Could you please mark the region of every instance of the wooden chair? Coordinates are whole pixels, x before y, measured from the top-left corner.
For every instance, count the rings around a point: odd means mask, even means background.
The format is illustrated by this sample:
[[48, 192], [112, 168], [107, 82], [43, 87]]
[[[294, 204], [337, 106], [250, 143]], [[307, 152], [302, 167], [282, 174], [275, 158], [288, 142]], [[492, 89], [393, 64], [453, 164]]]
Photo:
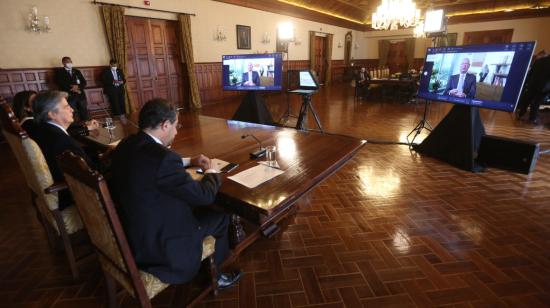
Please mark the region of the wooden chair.
[[[105, 277], [109, 307], [117, 307], [115, 280], [119, 282], [128, 293], [139, 301], [141, 307], [151, 307], [150, 299], [169, 286], [150, 273], [138, 270], [133, 256], [131, 252], [112, 200], [105, 180], [103, 176], [90, 168], [82, 158], [66, 150], [58, 159], [59, 163], [75, 201], [99, 259]], [[207, 236], [203, 241], [202, 260], [209, 259], [210, 265], [211, 285], [200, 294], [191, 304], [195, 303], [202, 298], [211, 290], [217, 295], [217, 275], [214, 258], [215, 237]]]
[[15, 156], [23, 173], [32, 196], [32, 203], [36, 210], [38, 218], [45, 230], [51, 248], [55, 249], [60, 238], [67, 257], [72, 275], [75, 280], [79, 280], [79, 273], [77, 267], [77, 262], [70, 239], [85, 236], [81, 219], [76, 208], [72, 206], [60, 211], [58, 207], [58, 192], [68, 187], [63, 183], [54, 183], [49, 168], [39, 147], [26, 133], [21, 127], [10, 106], [5, 103], [0, 105], [0, 115], [1, 129]]

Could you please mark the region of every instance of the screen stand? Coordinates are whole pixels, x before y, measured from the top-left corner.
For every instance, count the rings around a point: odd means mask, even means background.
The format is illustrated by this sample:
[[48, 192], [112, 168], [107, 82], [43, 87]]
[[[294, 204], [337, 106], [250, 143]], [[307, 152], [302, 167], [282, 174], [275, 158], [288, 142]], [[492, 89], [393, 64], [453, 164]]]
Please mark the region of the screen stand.
[[455, 105], [442, 121], [438, 124], [428, 137], [419, 145], [413, 145], [413, 149], [420, 153], [439, 159], [461, 169], [474, 172], [480, 172], [485, 169], [475, 162], [482, 135], [486, 134], [481, 120], [478, 107], [459, 105]]
[[319, 131], [323, 133], [323, 130], [321, 125], [320, 120], [311, 103], [311, 95], [313, 94], [300, 94], [302, 97], [302, 103], [296, 126], [296, 129], [303, 130], [307, 129], [307, 118], [308, 108], [312, 115], [313, 115], [319, 130]]
[[261, 96], [257, 91], [247, 91], [242, 100], [240, 105], [235, 113], [232, 118], [232, 120], [262, 124], [273, 125], [273, 121], [272, 117]]

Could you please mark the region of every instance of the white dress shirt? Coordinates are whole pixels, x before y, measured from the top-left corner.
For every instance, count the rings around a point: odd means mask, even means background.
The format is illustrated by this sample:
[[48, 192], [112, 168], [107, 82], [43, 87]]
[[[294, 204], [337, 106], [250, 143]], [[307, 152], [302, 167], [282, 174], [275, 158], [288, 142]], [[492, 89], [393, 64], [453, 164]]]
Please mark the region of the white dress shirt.
[[57, 123], [56, 123], [52, 121], [48, 121], [47, 123], [48, 123], [59, 128], [68, 135], [69, 135], [65, 128]]
[[[190, 166], [191, 162], [191, 158], [187, 157], [182, 157], [182, 162], [184, 166], [185, 167], [186, 167]], [[156, 142], [159, 144], [163, 145], [163, 143], [156, 137], [146, 132], [144, 132], [148, 135]], [[203, 172], [208, 173], [218, 173], [218, 171], [212, 168], [210, 168]]]

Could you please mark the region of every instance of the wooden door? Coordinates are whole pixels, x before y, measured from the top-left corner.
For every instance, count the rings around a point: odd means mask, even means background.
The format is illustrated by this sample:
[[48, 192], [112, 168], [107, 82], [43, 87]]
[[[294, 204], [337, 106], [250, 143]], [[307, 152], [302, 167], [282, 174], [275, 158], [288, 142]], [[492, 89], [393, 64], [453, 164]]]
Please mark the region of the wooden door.
[[126, 24], [128, 33], [127, 56], [128, 70], [127, 75], [128, 92], [138, 110], [147, 101], [156, 97], [164, 98], [179, 105], [183, 105], [183, 100], [181, 81], [181, 65], [179, 59], [179, 47], [176, 32], [176, 21], [160, 20], [126, 16]]
[[404, 41], [399, 42], [391, 43], [388, 53], [387, 65], [390, 71], [390, 74], [399, 73], [404, 73], [407, 71], [408, 65], [407, 59], [405, 51], [406, 49], [406, 45]]
[[320, 84], [323, 84], [325, 80], [326, 62], [326, 56], [325, 52], [326, 48], [326, 37], [320, 36], [315, 36], [315, 68], [313, 68], [317, 75], [318, 80]]
[[464, 35], [463, 45], [480, 44], [489, 44], [510, 43], [512, 39], [513, 33], [513, 29], [504, 29], [502, 30], [483, 31], [465, 32]]

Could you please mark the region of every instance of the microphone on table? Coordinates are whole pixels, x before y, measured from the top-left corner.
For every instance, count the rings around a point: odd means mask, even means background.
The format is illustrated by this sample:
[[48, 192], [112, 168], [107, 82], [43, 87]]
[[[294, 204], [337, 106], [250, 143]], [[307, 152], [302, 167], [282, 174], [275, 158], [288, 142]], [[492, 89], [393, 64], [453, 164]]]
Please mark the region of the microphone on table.
[[252, 134], [245, 134], [247, 135], [242, 135], [241, 138], [244, 139], [249, 136], [253, 138], [259, 145], [259, 149], [255, 151], [250, 153], [250, 157], [253, 159], [259, 158], [265, 155], [266, 151], [262, 146], [261, 141], [256, 137]]

